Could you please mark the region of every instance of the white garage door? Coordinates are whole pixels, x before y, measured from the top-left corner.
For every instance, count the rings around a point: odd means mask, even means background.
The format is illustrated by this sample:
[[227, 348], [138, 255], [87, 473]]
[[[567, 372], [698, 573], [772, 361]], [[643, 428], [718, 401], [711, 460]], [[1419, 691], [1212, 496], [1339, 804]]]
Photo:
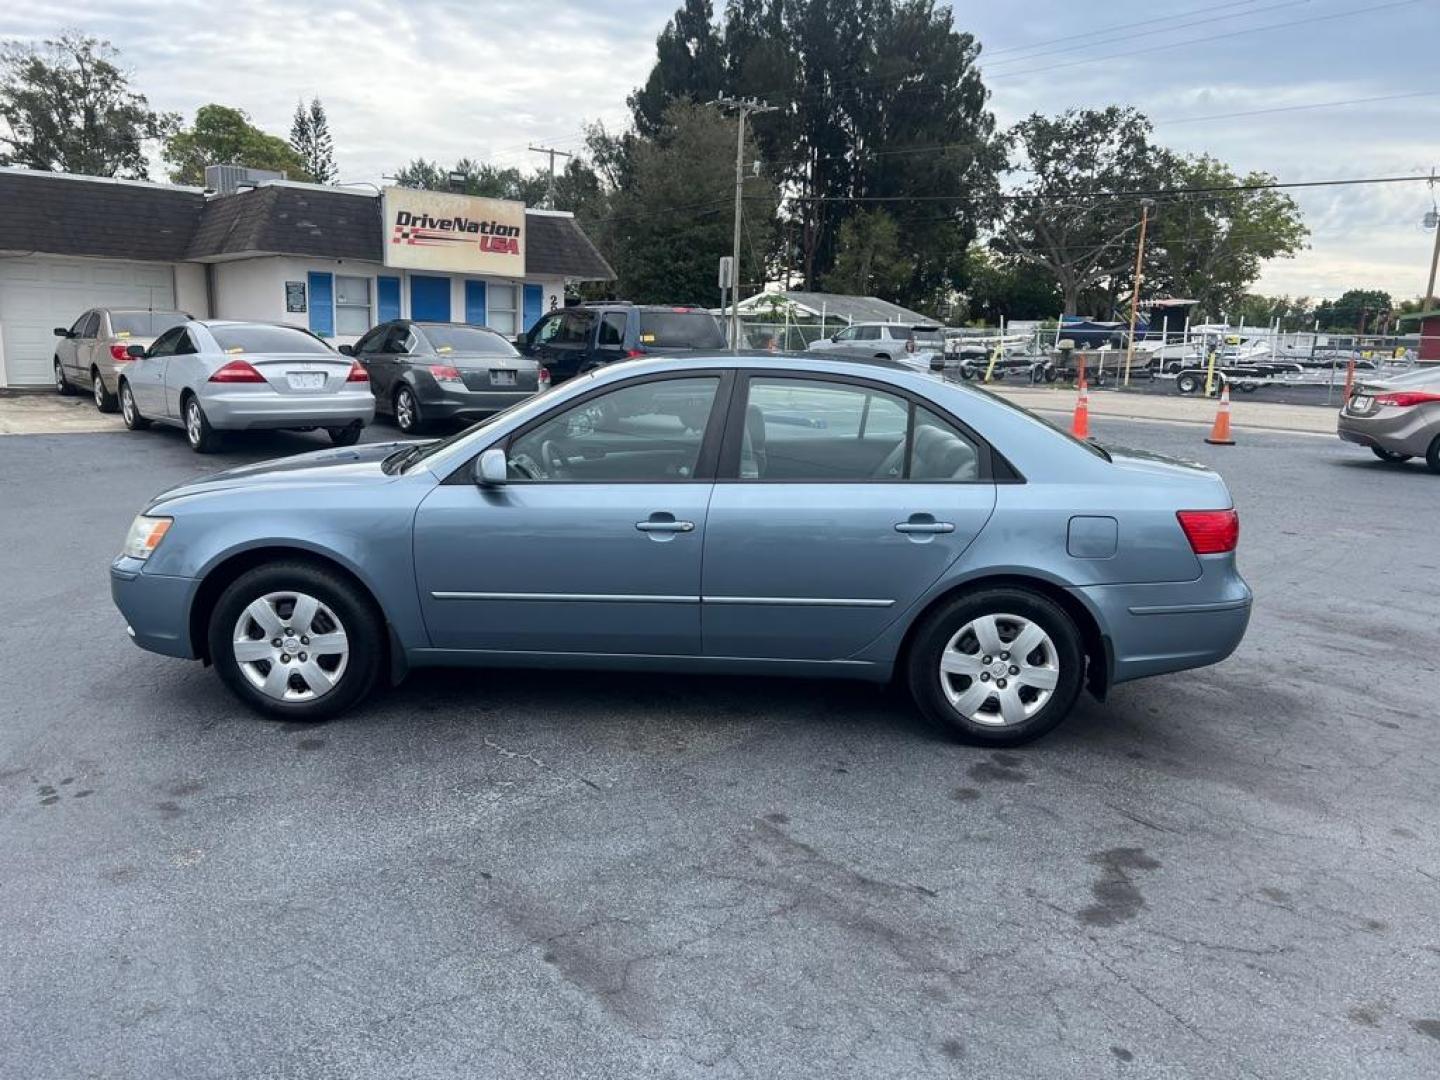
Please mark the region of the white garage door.
[[4, 357], [0, 375], [0, 385], [16, 386], [43, 385], [51, 382], [55, 340], [53, 327], [70, 326], [82, 311], [94, 307], [130, 307], [172, 309], [175, 305], [173, 269], [169, 264], [42, 256], [0, 257], [0, 357]]

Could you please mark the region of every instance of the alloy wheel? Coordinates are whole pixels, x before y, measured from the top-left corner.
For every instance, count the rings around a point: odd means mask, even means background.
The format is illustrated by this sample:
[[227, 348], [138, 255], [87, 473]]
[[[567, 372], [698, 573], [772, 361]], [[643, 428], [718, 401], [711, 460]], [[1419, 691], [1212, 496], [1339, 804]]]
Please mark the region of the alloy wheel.
[[350, 648], [346, 631], [334, 611], [316, 598], [300, 591], [266, 593], [250, 603], [237, 619], [232, 636], [234, 660], [245, 679], [268, 698], [285, 702], [312, 701], [329, 693], [341, 681], [348, 663]]
[[55, 386], [57, 391], [62, 394], [66, 392], [67, 386], [60, 363], [56, 361], [53, 368], [54, 372]]
[[106, 392], [101, 378], [97, 373], [93, 379], [93, 383], [92, 387], [94, 402], [97, 408], [103, 410], [106, 396]]
[[395, 406], [395, 414], [397, 426], [403, 431], [408, 432], [414, 428], [416, 421], [416, 409], [414, 399], [408, 390], [403, 389], [396, 395]]
[[192, 446], [199, 446], [203, 436], [201, 411], [197, 401], [192, 398], [187, 404], [185, 412], [185, 427], [188, 440]]
[[939, 673], [941, 689], [950, 706], [973, 723], [996, 727], [1017, 725], [1036, 715], [1050, 701], [1059, 683], [1059, 659], [1055, 643], [1040, 625], [1019, 615], [996, 613], [979, 616], [962, 626], [950, 639], [941, 654]]
[[135, 417], [135, 408], [132, 393], [127, 384], [122, 383], [120, 389], [120, 400], [122, 416], [127, 426], [134, 427]]

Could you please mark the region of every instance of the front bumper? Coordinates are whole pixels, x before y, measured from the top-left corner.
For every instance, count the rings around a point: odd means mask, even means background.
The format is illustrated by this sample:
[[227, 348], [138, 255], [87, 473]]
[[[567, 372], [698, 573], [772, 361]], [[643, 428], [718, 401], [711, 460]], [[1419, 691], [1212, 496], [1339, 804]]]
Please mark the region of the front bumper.
[[197, 583], [194, 579], [144, 573], [144, 561], [121, 555], [114, 560], [110, 569], [112, 599], [126, 621], [130, 635], [136, 644], [146, 650], [177, 658], [196, 659], [189, 634], [189, 612]]
[[249, 390], [212, 392], [201, 395], [201, 404], [212, 427], [223, 430], [280, 429], [302, 427], [345, 427], [355, 423], [367, 425], [373, 421], [375, 408], [374, 398], [366, 383], [364, 389], [337, 393], [286, 396], [276, 393], [259, 393]]
[[1102, 629], [1110, 641], [1114, 658], [1112, 684], [1215, 664], [1229, 657], [1241, 642], [1248, 626], [1254, 596], [1235, 568], [1233, 555], [1201, 556], [1202, 576], [1191, 582], [1089, 586], [1075, 590], [1099, 613]]

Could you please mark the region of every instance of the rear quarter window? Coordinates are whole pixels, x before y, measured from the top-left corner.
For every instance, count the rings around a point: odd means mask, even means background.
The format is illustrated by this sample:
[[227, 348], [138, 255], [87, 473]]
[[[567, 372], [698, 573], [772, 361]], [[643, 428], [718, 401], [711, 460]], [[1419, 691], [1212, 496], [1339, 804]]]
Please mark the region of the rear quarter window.
[[645, 348], [725, 349], [726, 339], [715, 317], [706, 311], [642, 311], [639, 315], [639, 342]]

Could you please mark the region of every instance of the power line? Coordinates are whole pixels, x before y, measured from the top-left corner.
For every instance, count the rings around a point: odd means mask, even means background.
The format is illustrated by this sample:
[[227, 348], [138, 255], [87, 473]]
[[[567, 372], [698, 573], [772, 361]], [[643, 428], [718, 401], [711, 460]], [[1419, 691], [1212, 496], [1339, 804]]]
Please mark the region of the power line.
[[1415, 98], [1440, 94], [1440, 90], [1425, 90], [1387, 95], [1305, 104], [1239, 111], [1202, 116], [1155, 120], [1151, 121], [1152, 125], [1172, 125], [1308, 110]]

